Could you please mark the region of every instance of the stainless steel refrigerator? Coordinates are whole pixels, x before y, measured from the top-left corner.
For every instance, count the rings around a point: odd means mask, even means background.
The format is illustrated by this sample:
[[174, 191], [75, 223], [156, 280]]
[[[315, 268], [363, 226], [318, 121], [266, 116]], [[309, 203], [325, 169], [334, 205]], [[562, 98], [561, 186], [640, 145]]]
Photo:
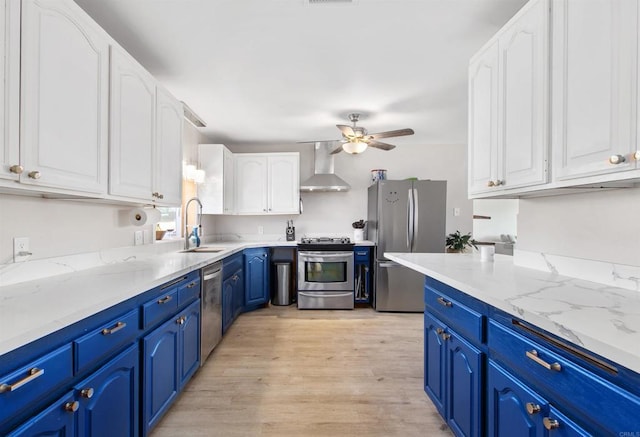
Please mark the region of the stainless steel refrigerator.
[[445, 248], [446, 196], [446, 181], [416, 181], [408, 180], [402, 181], [382, 180], [368, 188], [368, 239], [376, 243], [374, 308], [378, 311], [424, 312], [423, 293], [424, 275], [402, 266], [383, 257], [385, 252], [419, 252], [442, 253]]

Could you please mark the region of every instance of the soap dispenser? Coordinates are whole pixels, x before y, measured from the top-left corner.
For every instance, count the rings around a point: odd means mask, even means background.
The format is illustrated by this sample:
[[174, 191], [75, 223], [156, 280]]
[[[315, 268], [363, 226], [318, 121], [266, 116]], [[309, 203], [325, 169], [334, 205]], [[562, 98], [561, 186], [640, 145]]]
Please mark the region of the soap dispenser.
[[198, 234], [198, 227], [194, 226], [191, 234], [189, 239], [191, 247], [199, 247], [201, 242], [200, 238]]

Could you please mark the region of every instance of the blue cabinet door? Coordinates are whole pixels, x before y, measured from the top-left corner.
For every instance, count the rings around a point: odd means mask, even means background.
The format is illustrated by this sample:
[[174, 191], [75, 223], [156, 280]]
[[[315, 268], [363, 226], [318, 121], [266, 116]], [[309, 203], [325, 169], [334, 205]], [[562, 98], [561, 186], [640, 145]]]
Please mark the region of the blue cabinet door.
[[143, 399], [144, 425], [145, 435], [153, 427], [168, 408], [176, 396], [179, 388], [179, 380], [178, 373], [179, 367], [178, 356], [179, 324], [172, 318], [143, 339], [143, 355], [144, 359], [143, 370]]
[[233, 321], [239, 316], [243, 309], [244, 305], [244, 296], [245, 292], [243, 270], [239, 269], [234, 275], [235, 280], [233, 287]]
[[137, 436], [139, 432], [138, 420], [139, 412], [139, 352], [137, 344], [134, 344], [85, 380], [75, 386], [76, 399], [81, 403], [78, 412], [78, 427], [79, 435], [96, 437], [129, 436]]
[[222, 291], [222, 331], [224, 335], [231, 325], [233, 321], [233, 305], [234, 285], [235, 281], [233, 276], [231, 276], [223, 282]]
[[449, 425], [456, 435], [470, 437], [482, 435], [483, 424], [482, 415], [482, 402], [483, 396], [482, 387], [482, 381], [484, 354], [472, 345], [464, 340], [450, 329], [447, 341], [447, 376], [448, 386], [446, 391], [447, 415]]
[[75, 434], [75, 414], [78, 408], [78, 403], [75, 401], [73, 392], [70, 392], [55, 402], [49, 407], [36, 416], [31, 419], [6, 436], [11, 437], [39, 437], [50, 436], [73, 437]]
[[252, 307], [265, 304], [269, 299], [268, 292], [269, 288], [268, 273], [268, 254], [267, 249], [249, 249], [244, 252], [244, 265], [245, 307]]
[[425, 313], [424, 343], [424, 388], [426, 393], [430, 397], [440, 414], [446, 418], [445, 409], [446, 396], [445, 371], [446, 346], [441, 334], [445, 331], [445, 326], [434, 318], [429, 313]]
[[180, 319], [179, 342], [179, 352], [178, 350], [180, 375], [179, 386], [180, 390], [199, 367], [200, 359], [200, 300], [197, 300], [181, 313]]
[[[543, 416], [547, 416], [549, 409], [548, 403], [519, 380], [505, 371], [490, 359], [488, 374], [488, 422], [489, 436], [500, 436], [509, 437], [513, 436], [534, 437], [542, 437], [546, 435], [543, 423]], [[528, 405], [532, 413], [527, 411]]]
[[355, 262], [354, 269], [354, 273], [355, 303], [370, 303], [371, 291], [371, 248], [367, 246], [355, 246], [354, 251], [354, 258]]

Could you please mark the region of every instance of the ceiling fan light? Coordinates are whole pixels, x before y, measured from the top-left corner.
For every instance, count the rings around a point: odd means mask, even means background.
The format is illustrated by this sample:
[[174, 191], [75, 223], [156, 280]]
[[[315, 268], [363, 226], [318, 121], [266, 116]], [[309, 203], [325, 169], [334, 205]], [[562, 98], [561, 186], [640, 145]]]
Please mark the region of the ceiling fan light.
[[352, 142], [348, 142], [344, 144], [343, 145], [343, 150], [348, 153], [351, 154], [358, 154], [363, 152], [367, 149], [368, 145], [367, 143], [358, 141], [354, 141]]

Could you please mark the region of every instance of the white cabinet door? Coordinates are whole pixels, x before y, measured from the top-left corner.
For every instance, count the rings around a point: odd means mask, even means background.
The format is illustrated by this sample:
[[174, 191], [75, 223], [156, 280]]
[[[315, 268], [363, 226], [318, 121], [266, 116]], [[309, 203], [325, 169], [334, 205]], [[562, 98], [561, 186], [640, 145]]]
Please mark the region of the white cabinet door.
[[21, 176], [21, 182], [25, 183], [92, 193], [105, 193], [107, 184], [108, 122], [109, 103], [108, 98], [108, 49], [107, 36], [73, 1], [47, 0], [24, 0], [22, 4], [21, 103], [21, 160], [25, 169]]
[[20, 43], [20, 0], [0, 0], [0, 22], [2, 26], [0, 32], [0, 170], [0, 177], [17, 181], [20, 164], [19, 158], [19, 105]]
[[469, 68], [469, 101], [468, 188], [469, 194], [481, 193], [492, 190], [494, 181], [498, 180], [497, 166], [498, 160], [497, 122], [498, 118], [498, 66], [499, 50], [497, 39], [473, 58]]
[[500, 59], [498, 121], [498, 178], [501, 182], [500, 188], [512, 188], [547, 183], [548, 123], [548, 89], [549, 63], [548, 58], [549, 0], [535, 0], [528, 3], [513, 21], [504, 28], [499, 37]]
[[299, 153], [284, 153], [282, 154], [270, 154], [267, 161], [268, 171], [268, 213], [275, 214], [298, 214], [300, 197], [299, 190]]
[[153, 176], [154, 182], [153, 187], [154, 191], [153, 196], [157, 204], [176, 206], [181, 205], [182, 187], [182, 143], [183, 109], [182, 104], [163, 88], [157, 86], [156, 90], [157, 108], [157, 131], [155, 153], [155, 164]]
[[[552, 49], [552, 121], [553, 172], [555, 181], [633, 169], [636, 163], [628, 158], [635, 150], [636, 121], [634, 117], [638, 34], [637, 0], [553, 0]], [[626, 161], [616, 165], [609, 162], [611, 155], [621, 155], [626, 157]]]
[[111, 54], [111, 106], [110, 171], [109, 191], [111, 195], [146, 201], [153, 201], [153, 153], [155, 145], [155, 80], [132, 58], [118, 47], [112, 47]]
[[234, 177], [234, 160], [233, 153], [224, 147], [223, 154], [223, 158], [224, 162], [223, 167], [223, 214], [231, 214], [235, 213], [234, 184], [235, 184]]
[[237, 154], [234, 156], [235, 164], [235, 188], [236, 192], [235, 205], [237, 214], [267, 214], [267, 157], [263, 154]]
[[202, 212], [205, 214], [233, 214], [233, 165], [234, 167], [233, 155], [223, 144], [200, 144], [198, 147], [199, 167], [205, 171], [205, 182], [197, 185], [198, 195], [203, 205]]

